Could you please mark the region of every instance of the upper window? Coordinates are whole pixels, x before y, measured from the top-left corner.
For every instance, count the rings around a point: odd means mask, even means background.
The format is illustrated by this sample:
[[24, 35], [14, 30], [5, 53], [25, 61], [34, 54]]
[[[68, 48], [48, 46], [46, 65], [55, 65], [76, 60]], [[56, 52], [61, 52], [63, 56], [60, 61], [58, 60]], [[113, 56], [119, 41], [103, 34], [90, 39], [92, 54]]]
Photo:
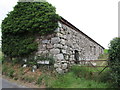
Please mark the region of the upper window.
[[90, 52], [92, 52], [92, 46], [90, 46]]
[[94, 45], [94, 55], [96, 55], [96, 47]]

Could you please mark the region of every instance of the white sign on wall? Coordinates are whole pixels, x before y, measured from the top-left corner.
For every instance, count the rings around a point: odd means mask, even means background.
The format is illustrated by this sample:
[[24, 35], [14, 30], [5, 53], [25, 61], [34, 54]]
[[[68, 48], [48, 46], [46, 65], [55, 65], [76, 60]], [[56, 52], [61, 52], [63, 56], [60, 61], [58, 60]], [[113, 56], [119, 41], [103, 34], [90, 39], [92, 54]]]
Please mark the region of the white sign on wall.
[[49, 61], [45, 60], [47, 61], [39, 61], [36, 63], [41, 64], [49, 64]]

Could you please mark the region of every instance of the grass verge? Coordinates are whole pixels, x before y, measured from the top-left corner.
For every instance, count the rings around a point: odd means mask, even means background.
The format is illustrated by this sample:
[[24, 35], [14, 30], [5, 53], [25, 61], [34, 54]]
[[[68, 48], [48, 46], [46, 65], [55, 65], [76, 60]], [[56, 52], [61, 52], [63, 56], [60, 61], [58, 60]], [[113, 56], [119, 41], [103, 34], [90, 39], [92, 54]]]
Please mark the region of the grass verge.
[[98, 69], [93, 68], [89, 67], [84, 67], [76, 66], [76, 65], [71, 67], [69, 72], [64, 74], [65, 75], [60, 75], [54, 72], [49, 70], [45, 72], [45, 70], [39, 68], [36, 72], [31, 72], [31, 69], [29, 67], [25, 68], [22, 68], [21, 65], [17, 64], [13, 65], [12, 63], [4, 62], [2, 68], [3, 66], [2, 70], [3, 74], [15, 80], [22, 80], [22, 81], [31, 83], [35, 85], [39, 85], [39, 88], [42, 84], [43, 85], [47, 88], [109, 88], [110, 86], [109, 80], [111, 80], [108, 77], [109, 73], [109, 69], [107, 69], [99, 75], [98, 76], [99, 70], [100, 72], [102, 68]]

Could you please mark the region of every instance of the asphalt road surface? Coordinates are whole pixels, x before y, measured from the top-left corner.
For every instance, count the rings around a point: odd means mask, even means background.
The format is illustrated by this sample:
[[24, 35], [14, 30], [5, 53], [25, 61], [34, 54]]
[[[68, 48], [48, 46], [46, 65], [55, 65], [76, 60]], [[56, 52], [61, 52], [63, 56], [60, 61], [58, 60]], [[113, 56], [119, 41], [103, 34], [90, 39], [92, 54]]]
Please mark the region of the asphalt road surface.
[[27, 87], [19, 85], [15, 83], [14, 83], [2, 78], [0, 78], [0, 81], [2, 81], [2, 88], [27, 88]]
[[[30, 88], [20, 85], [19, 85], [16, 83], [11, 82], [7, 80], [0, 77], [0, 83], [2, 80], [2, 89], [0, 90], [41, 90], [38, 88]], [[45, 90], [44, 88], [43, 90]]]

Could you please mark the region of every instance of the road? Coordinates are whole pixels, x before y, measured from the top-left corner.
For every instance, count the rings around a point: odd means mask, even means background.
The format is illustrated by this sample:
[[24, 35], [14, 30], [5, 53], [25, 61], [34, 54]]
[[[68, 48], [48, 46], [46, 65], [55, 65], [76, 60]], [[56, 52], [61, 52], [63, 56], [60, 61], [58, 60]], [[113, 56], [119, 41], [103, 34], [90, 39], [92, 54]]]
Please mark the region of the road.
[[23, 86], [18, 85], [15, 83], [13, 83], [7, 80], [3, 79], [2, 80], [2, 88], [26, 88]]
[[[19, 85], [16, 83], [14, 83], [2, 78], [0, 78], [0, 81], [2, 81], [2, 88], [23, 88], [27, 88], [27, 87]], [[4, 90], [5, 89], [3, 89], [3, 90]]]
[[[41, 90], [38, 88], [29, 88], [25, 86], [19, 85], [16, 83], [14, 83], [5, 79], [0, 77], [0, 84], [2, 80], [2, 89], [0, 88], [2, 90]], [[43, 90], [45, 90], [44, 88]]]

